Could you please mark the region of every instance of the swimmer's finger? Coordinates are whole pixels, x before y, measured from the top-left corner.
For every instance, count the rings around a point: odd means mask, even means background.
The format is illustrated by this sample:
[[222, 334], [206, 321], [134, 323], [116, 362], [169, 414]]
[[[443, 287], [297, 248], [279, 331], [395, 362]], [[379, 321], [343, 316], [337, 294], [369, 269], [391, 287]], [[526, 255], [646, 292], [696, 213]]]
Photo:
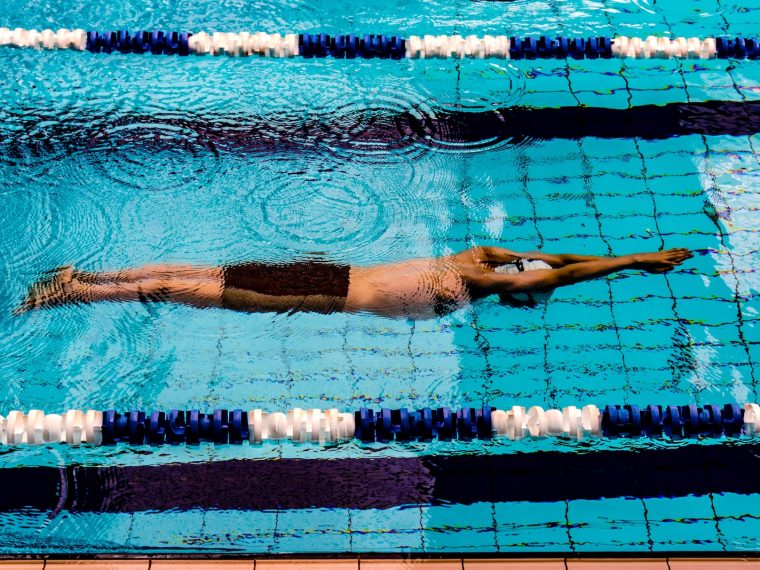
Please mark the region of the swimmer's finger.
[[689, 259], [693, 258], [693, 254], [691, 252], [687, 251], [686, 252], [680, 253], [679, 252], [678, 258], [681, 262], [685, 261]]
[[682, 261], [693, 257], [693, 254], [689, 250], [683, 249], [675, 249], [669, 251], [667, 255], [669, 259], [681, 260]]

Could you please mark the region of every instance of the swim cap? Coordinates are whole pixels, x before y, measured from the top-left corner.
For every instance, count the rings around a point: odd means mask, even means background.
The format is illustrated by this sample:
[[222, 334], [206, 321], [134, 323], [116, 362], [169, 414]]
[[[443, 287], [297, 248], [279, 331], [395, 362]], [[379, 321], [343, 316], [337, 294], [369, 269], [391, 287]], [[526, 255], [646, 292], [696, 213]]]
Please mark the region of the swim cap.
[[[552, 269], [552, 267], [544, 261], [535, 259], [517, 259], [516, 261], [495, 267], [494, 271], [498, 273], [516, 275], [522, 272], [527, 271], [546, 269]], [[549, 290], [529, 292], [523, 292], [507, 294], [501, 296], [513, 301], [517, 304], [523, 306], [534, 306], [539, 303], [548, 301], [553, 292], [553, 288]]]

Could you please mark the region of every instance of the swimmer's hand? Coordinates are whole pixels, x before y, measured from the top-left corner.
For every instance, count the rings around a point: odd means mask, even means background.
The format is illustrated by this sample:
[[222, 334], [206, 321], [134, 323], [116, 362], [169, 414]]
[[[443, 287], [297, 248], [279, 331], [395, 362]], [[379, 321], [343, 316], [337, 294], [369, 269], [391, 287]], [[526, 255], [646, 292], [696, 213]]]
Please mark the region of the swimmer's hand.
[[693, 254], [690, 250], [683, 248], [675, 248], [673, 249], [652, 253], [648, 253], [634, 254], [634, 267], [652, 273], [665, 273], [670, 271], [688, 259], [692, 258]]

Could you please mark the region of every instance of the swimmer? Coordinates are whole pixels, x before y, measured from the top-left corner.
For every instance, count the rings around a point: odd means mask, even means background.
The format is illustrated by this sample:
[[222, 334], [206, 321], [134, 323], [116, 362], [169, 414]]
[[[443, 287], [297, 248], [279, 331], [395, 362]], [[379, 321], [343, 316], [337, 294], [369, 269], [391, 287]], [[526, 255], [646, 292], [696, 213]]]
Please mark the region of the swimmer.
[[456, 254], [438, 258], [414, 259], [397, 263], [363, 267], [316, 261], [299, 261], [282, 264], [250, 262], [217, 267], [172, 264], [152, 265], [112, 272], [87, 272], [68, 266], [52, 270], [49, 276], [35, 283], [15, 313], [66, 304], [110, 301], [171, 302], [203, 308], [214, 307], [246, 312], [266, 312], [369, 313], [389, 317], [424, 319], [444, 315], [490, 295], [499, 295], [503, 303], [518, 306], [531, 305], [557, 288], [631, 269], [655, 274], [668, 272], [693, 256], [689, 250], [681, 248], [613, 257], [514, 251], [498, 247], [475, 247]]

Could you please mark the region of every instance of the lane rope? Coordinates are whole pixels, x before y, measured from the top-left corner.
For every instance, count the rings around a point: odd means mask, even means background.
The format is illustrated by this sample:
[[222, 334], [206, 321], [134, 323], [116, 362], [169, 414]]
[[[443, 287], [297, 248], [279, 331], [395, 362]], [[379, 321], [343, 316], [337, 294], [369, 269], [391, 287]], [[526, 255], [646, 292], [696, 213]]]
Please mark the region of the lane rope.
[[39, 445], [52, 443], [110, 445], [122, 442], [134, 445], [193, 444], [204, 442], [227, 444], [278, 442], [333, 444], [354, 440], [366, 443], [399, 441], [466, 441], [499, 438], [518, 440], [530, 438], [557, 437], [580, 440], [586, 438], [662, 438], [666, 439], [740, 437], [760, 433], [760, 407], [756, 404], [698, 405], [666, 406], [608, 405], [601, 409], [594, 405], [545, 410], [539, 406], [498, 409], [488, 406], [477, 408], [466, 407], [456, 410], [446, 407], [411, 410], [406, 408], [377, 410], [362, 408], [353, 412], [294, 408], [286, 412], [269, 412], [259, 409], [246, 411], [217, 409], [209, 413], [193, 410], [152, 411], [69, 410], [62, 414], [48, 414], [40, 410], [10, 411], [6, 417], [0, 416], [0, 445]]
[[64, 49], [102, 53], [124, 53], [182, 55], [219, 55], [288, 58], [299, 56], [307, 58], [341, 58], [427, 59], [431, 58], [560, 59], [634, 58], [641, 59], [659, 58], [710, 59], [760, 59], [760, 43], [756, 39], [721, 37], [714, 38], [649, 36], [645, 38], [620, 36], [612, 38], [606, 36], [582, 38], [517, 36], [431, 35], [401, 37], [397, 35], [358, 34], [269, 34], [261, 32], [186, 32], [155, 30], [140, 30], [86, 31], [82, 29], [43, 30], [16, 28], [0, 28], [0, 46], [41, 49]]

